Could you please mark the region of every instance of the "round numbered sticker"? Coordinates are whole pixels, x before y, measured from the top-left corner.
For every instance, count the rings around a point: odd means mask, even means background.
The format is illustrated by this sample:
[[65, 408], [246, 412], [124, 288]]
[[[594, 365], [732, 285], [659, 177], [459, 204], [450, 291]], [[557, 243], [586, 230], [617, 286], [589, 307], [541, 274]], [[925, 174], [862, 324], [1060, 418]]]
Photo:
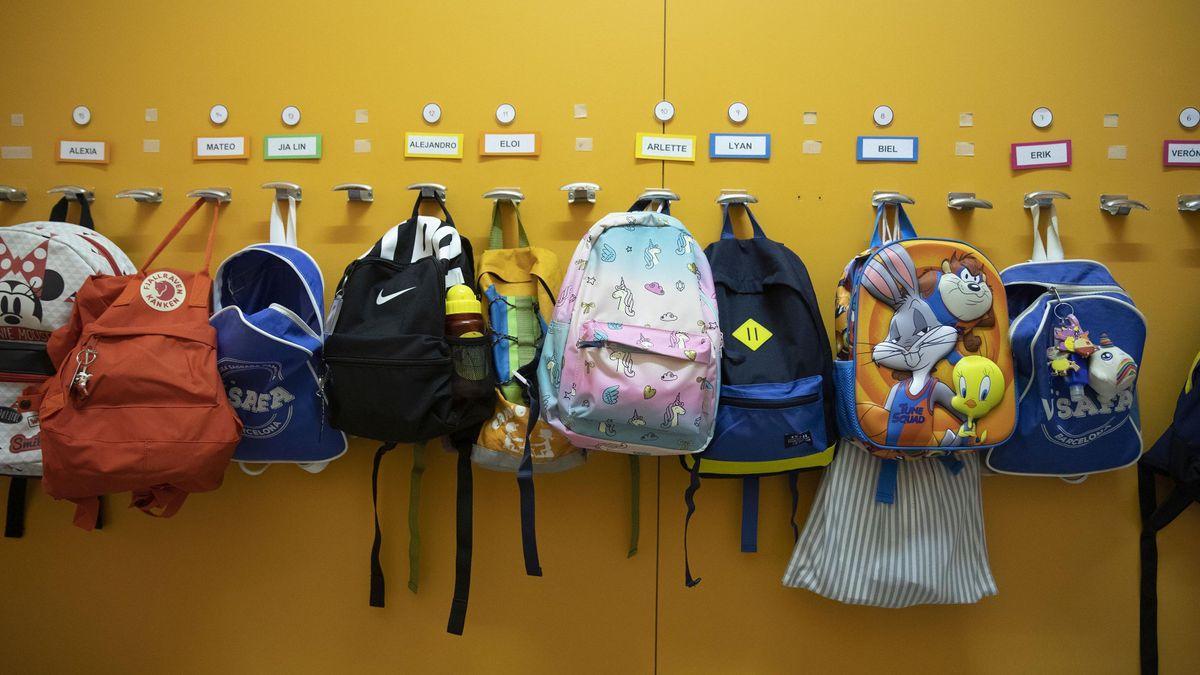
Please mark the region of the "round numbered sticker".
[[661, 122], [668, 122], [673, 118], [675, 111], [673, 104], [668, 101], [664, 100], [655, 105], [654, 112], [655, 117]]
[[511, 124], [515, 119], [515, 107], [511, 104], [507, 103], [503, 103], [496, 109], [496, 118], [499, 123], [503, 125]]
[[1049, 108], [1043, 106], [1034, 110], [1031, 116], [1031, 121], [1036, 128], [1043, 129], [1047, 128], [1053, 123], [1053, 114]]
[[1180, 112], [1179, 119], [1180, 124], [1185, 128], [1190, 129], [1196, 128], [1200, 123], [1200, 111], [1195, 107], [1186, 107]]
[[228, 120], [229, 112], [227, 107], [222, 104], [216, 104], [211, 107], [209, 113], [210, 121], [216, 125], [222, 125]]
[[281, 116], [283, 123], [288, 126], [295, 126], [301, 121], [301, 113], [298, 107], [290, 105], [283, 109]]
[[72, 112], [73, 121], [77, 124], [82, 126], [88, 124], [91, 119], [91, 111], [86, 105], [79, 105], [74, 108]]
[[886, 105], [881, 105], [876, 107], [873, 113], [873, 119], [876, 125], [881, 127], [885, 127], [891, 124], [894, 118], [894, 113], [891, 107]]
[[728, 116], [731, 122], [738, 124], [745, 122], [748, 117], [748, 107], [743, 102], [733, 102], [728, 109]]
[[430, 124], [436, 123], [440, 120], [442, 113], [441, 107], [436, 103], [427, 103], [422, 110], [422, 116], [425, 121]]

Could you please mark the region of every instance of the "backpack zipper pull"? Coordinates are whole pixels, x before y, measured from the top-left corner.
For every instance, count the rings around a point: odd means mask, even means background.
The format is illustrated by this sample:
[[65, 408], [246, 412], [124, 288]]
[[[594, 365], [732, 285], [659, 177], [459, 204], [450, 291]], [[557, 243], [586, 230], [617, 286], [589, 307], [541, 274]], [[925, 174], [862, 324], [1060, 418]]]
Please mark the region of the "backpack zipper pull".
[[89, 396], [88, 383], [93, 375], [87, 368], [96, 360], [98, 354], [93, 346], [88, 345], [76, 353], [75, 359], [77, 364], [72, 380], [71, 388], [81, 400], [85, 399]]

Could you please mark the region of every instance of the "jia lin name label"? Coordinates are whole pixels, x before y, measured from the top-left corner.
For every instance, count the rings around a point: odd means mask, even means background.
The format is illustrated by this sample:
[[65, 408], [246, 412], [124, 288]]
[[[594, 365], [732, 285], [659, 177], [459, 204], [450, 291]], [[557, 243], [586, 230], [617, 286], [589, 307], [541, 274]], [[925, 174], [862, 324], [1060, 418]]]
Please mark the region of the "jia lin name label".
[[320, 134], [310, 134], [306, 135], [291, 135], [269, 136], [265, 137], [264, 148], [264, 159], [270, 160], [293, 159], [320, 159], [322, 155], [322, 138]]
[[916, 162], [918, 158], [918, 137], [885, 137], [859, 136], [857, 140], [856, 157], [857, 161], [888, 162]]
[[57, 155], [59, 162], [108, 163], [110, 158], [106, 141], [86, 141], [60, 140], [58, 144], [58, 151]]
[[676, 135], [637, 133], [636, 138], [635, 157], [639, 159], [647, 159], [677, 161], [695, 161], [695, 143], [696, 137], [692, 135]]
[[737, 159], [769, 159], [771, 152], [771, 139], [770, 134], [732, 133], [712, 133], [709, 137], [709, 146], [710, 158]]
[[1011, 169], [1016, 170], [1055, 167], [1071, 167], [1072, 158], [1071, 141], [1067, 140], [1033, 143], [1014, 143], [1011, 147]]
[[1163, 146], [1163, 165], [1170, 167], [1200, 167], [1200, 140], [1195, 141], [1183, 140], [1165, 140]]
[[525, 156], [536, 156], [539, 152], [539, 133], [483, 133], [480, 139], [480, 154], [485, 156], [496, 155]]
[[228, 136], [226, 137], [199, 137], [195, 138], [194, 158], [200, 160], [235, 159], [249, 158], [249, 145], [245, 136]]
[[406, 132], [405, 137], [405, 157], [444, 158], [463, 158], [463, 134], [422, 134]]

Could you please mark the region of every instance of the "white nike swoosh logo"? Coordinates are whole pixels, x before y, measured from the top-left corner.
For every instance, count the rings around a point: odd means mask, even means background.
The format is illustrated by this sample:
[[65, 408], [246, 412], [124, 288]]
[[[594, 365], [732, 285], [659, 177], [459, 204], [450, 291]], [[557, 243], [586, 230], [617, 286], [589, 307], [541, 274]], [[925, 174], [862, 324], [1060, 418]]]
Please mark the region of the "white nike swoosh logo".
[[386, 295], [380, 290], [376, 300], [376, 305], [381, 305], [415, 288], [415, 286]]

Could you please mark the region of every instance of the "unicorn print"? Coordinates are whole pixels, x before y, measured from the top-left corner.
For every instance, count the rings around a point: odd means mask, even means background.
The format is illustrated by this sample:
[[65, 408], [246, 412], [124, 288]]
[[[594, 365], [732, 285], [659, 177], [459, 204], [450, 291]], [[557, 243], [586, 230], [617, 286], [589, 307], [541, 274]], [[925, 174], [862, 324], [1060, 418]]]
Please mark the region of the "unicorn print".
[[687, 333], [680, 331], [675, 331], [670, 334], [669, 345], [672, 348], [677, 348], [684, 349], [690, 337]]
[[645, 426], [645, 420], [635, 409], [632, 417], [628, 421], [629, 424], [633, 426]]
[[679, 418], [687, 412], [682, 402], [679, 394], [677, 394], [673, 402], [666, 408], [662, 428], [667, 429], [678, 427]]
[[551, 381], [556, 388], [561, 386], [561, 372], [556, 361], [553, 357], [547, 360], [546, 369]]
[[636, 375], [633, 365], [632, 356], [630, 352], [626, 350], [610, 349], [609, 354], [609, 359], [618, 362], [619, 370], [622, 370], [625, 376], [632, 378]]
[[623, 276], [618, 284], [615, 288], [611, 297], [618, 300], [618, 310], [622, 312], [627, 316], [631, 317], [635, 316], [634, 307], [634, 298], [632, 292], [626, 285]]
[[591, 369], [595, 367], [595, 362], [587, 359], [584, 363], [585, 367], [585, 375], [589, 375]]
[[677, 245], [675, 251], [676, 255], [687, 255], [690, 251], [690, 238], [684, 233], [680, 232], [677, 238]]
[[576, 396], [577, 393], [576, 388], [576, 384], [572, 383], [571, 389], [563, 393], [563, 398], [568, 400]]
[[653, 347], [653, 343], [647, 338], [643, 334], [639, 334], [639, 338], [637, 342], [638, 346], [642, 349], [647, 350], [651, 349]]
[[646, 269], [653, 269], [660, 261], [661, 249], [658, 244], [650, 240], [647, 247], [644, 251], [644, 257], [646, 265]]

